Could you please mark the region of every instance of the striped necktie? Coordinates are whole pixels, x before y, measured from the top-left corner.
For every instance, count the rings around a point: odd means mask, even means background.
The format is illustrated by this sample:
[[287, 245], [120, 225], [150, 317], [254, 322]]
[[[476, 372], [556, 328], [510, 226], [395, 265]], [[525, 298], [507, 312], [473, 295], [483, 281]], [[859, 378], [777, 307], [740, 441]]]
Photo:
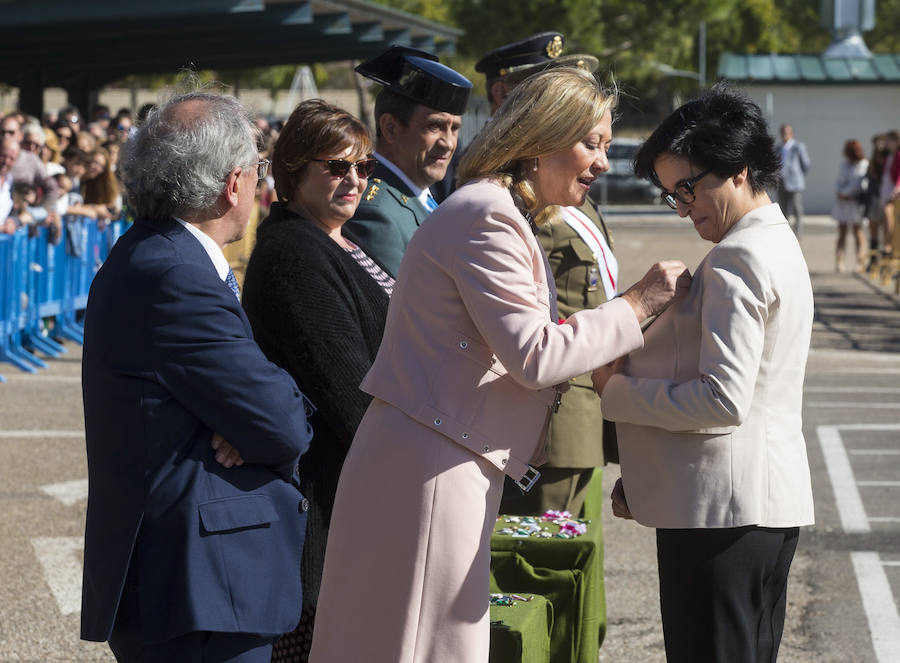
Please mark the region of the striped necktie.
[[438, 206], [438, 204], [432, 196], [430, 192], [427, 195], [425, 206], [429, 213], [434, 211]]
[[229, 268], [228, 273], [225, 280], [226, 285], [231, 289], [238, 301], [240, 301], [240, 293], [237, 281], [235, 276], [231, 268]]

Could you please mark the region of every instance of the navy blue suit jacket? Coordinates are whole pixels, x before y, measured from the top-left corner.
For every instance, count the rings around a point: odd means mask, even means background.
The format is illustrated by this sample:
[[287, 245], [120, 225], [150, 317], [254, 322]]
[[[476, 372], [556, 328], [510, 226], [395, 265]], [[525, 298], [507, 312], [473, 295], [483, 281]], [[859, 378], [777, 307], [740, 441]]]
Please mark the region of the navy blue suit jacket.
[[[290, 631], [298, 623], [301, 600], [299, 571], [306, 517], [304, 500], [296, 485], [295, 466], [312, 438], [305, 411], [306, 400], [287, 373], [268, 361], [253, 340], [250, 325], [236, 297], [220, 278], [200, 242], [175, 220], [139, 221], [120, 238], [92, 283], [86, 312], [83, 363], [83, 391], [89, 476], [82, 606], [82, 638], [100, 641], [109, 639], [129, 565], [138, 585], [143, 643], [161, 642], [191, 631], [239, 632], [272, 635]], [[209, 441], [214, 430], [239, 450], [246, 464], [226, 469], [216, 462]]]

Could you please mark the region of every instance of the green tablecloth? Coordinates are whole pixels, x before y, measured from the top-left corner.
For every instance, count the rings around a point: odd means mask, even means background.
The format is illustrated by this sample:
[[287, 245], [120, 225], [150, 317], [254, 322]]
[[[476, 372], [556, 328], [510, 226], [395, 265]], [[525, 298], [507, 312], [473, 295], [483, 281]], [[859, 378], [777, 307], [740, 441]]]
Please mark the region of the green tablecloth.
[[549, 662], [550, 634], [553, 623], [553, 608], [546, 598], [537, 595], [523, 594], [523, 597], [533, 596], [529, 602], [517, 601], [511, 606], [494, 605], [490, 606], [491, 634], [489, 663], [545, 663]]
[[[497, 534], [498, 530], [512, 526], [504, 521], [504, 516], [498, 519], [491, 541], [491, 593], [537, 593], [548, 599], [553, 607], [553, 622], [550, 640], [550, 662], [555, 663], [596, 663], [606, 627], [600, 506], [603, 498], [599, 471], [592, 482], [591, 493], [584, 512], [592, 517], [585, 535], [569, 539], [528, 537], [520, 538]], [[549, 524], [550, 532], [559, 529]]]

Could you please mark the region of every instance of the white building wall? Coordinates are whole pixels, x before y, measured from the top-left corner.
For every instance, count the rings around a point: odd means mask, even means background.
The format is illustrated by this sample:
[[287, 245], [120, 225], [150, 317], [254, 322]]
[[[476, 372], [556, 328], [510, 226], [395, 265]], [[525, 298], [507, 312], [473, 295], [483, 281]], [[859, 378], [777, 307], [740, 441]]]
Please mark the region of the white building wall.
[[871, 136], [893, 129], [900, 129], [900, 85], [813, 85], [777, 86], [760, 83], [743, 88], [765, 112], [777, 144], [780, 142], [779, 128], [784, 124], [793, 125], [796, 139], [807, 145], [812, 165], [807, 177], [807, 187], [804, 197], [804, 207], [808, 214], [829, 214], [834, 197], [834, 185], [842, 158], [842, 148], [846, 140], [855, 138], [861, 142], [868, 158], [871, 151]]

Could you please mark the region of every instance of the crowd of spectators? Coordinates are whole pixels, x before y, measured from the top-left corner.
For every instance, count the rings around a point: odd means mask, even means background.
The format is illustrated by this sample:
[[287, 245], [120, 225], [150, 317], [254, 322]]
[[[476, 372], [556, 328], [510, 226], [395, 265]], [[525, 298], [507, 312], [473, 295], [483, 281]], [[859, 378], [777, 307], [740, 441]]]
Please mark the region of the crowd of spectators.
[[900, 195], [900, 134], [895, 130], [872, 136], [872, 148], [867, 171], [864, 178], [865, 184], [861, 185], [861, 201], [865, 207], [865, 213], [870, 225], [870, 248], [876, 252], [880, 249], [885, 255], [890, 256], [894, 250], [893, 244], [895, 223], [897, 214], [896, 202]]
[[[51, 239], [58, 242], [63, 220], [68, 214], [95, 219], [104, 224], [121, 216], [123, 206], [120, 188], [115, 172], [120, 148], [133, 130], [134, 122], [130, 109], [122, 108], [114, 116], [107, 105], [96, 105], [88, 119], [76, 108], [68, 104], [57, 112], [49, 112], [38, 118], [19, 112], [11, 112], [0, 117], [0, 232], [11, 234], [24, 227], [32, 231], [41, 226], [47, 226]], [[150, 108], [141, 108], [144, 115]]]
[[[67, 215], [96, 219], [103, 225], [122, 216], [123, 206], [121, 187], [115, 173], [120, 149], [134, 129], [152, 108], [151, 104], [144, 105], [134, 117], [128, 108], [123, 108], [113, 115], [107, 105], [95, 106], [89, 118], [84, 117], [76, 107], [69, 105], [38, 118], [16, 111], [0, 116], [0, 232], [11, 234], [24, 227], [34, 230], [47, 225], [52, 240], [58, 241], [63, 221]], [[280, 130], [280, 122], [271, 123], [263, 116], [254, 119], [259, 132], [259, 150], [262, 158], [269, 158]], [[275, 198], [274, 181], [270, 177], [260, 181], [258, 196], [263, 215]]]

